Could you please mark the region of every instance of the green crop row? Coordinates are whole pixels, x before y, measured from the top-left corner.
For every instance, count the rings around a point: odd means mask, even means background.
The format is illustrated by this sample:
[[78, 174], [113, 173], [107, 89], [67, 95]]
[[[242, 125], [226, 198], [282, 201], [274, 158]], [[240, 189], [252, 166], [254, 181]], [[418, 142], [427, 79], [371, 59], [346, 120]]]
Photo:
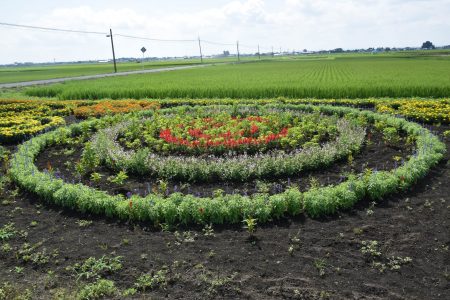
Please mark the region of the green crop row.
[[406, 59], [393, 57], [365, 58], [338, 58], [331, 60], [300, 60], [266, 61], [255, 63], [213, 66], [206, 68], [183, 70], [171, 72], [101, 79], [31, 88], [26, 91], [28, 96], [49, 97], [56, 97], [60, 99], [119, 99], [132, 98], [136, 99], [149, 98], [155, 99], [174, 98], [249, 98], [258, 99], [278, 97], [299, 98], [355, 98], [378, 97], [450, 97], [450, 60], [434, 58], [425, 59], [419, 58]]

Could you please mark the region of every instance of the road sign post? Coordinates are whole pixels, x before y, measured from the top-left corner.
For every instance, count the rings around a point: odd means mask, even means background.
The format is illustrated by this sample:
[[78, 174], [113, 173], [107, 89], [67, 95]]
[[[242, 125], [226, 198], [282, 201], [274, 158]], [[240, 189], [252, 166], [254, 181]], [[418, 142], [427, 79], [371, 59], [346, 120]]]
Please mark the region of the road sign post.
[[142, 68], [144, 71], [144, 55], [147, 50], [145, 47], [142, 47], [141, 50], [143, 56], [142, 61]]

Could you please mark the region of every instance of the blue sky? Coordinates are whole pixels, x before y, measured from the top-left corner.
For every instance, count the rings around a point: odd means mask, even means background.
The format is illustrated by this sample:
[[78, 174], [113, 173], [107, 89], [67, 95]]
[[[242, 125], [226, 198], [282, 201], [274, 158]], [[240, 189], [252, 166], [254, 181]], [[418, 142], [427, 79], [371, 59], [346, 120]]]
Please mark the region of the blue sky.
[[[316, 50], [335, 48], [365, 48], [369, 47], [418, 46], [425, 40], [430, 40], [437, 45], [450, 44], [450, 0], [314, 0], [213, 0], [208, 1], [192, 0], [175, 0], [157, 1], [153, 0], [47, 1], [1, 0], [0, 22], [105, 32], [111, 27], [114, 33], [168, 39], [195, 39], [199, 35], [203, 39], [225, 43], [233, 43], [239, 39], [243, 52], [256, 52], [256, 45], [261, 44], [262, 50], [270, 51], [271, 46], [285, 50], [304, 49]], [[0, 64], [27, 61], [44, 62], [110, 58], [109, 40], [105, 36], [60, 33], [15, 29], [0, 26]], [[197, 43], [170, 43], [135, 40], [117, 36], [115, 40], [117, 57], [140, 57], [139, 49], [144, 46], [149, 50], [146, 55], [153, 56], [194, 55], [198, 53]], [[204, 53], [211, 54], [227, 50], [235, 53], [235, 47], [203, 44]]]

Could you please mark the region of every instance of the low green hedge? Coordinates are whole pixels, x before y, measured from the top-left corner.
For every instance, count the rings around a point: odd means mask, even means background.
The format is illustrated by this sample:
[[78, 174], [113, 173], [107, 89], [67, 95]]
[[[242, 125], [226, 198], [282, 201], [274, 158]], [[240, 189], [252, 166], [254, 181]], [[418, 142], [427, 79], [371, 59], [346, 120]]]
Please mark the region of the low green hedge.
[[[357, 201], [367, 197], [376, 201], [391, 193], [407, 189], [417, 181], [426, 175], [429, 170], [441, 160], [446, 150], [445, 145], [429, 131], [417, 124], [401, 119], [368, 111], [360, 111], [356, 109], [343, 107], [300, 105], [280, 105], [272, 105], [277, 109], [294, 109], [306, 111], [319, 111], [325, 114], [336, 114], [343, 116], [362, 117], [372, 122], [381, 121], [404, 131], [409, 135], [416, 137], [417, 152], [400, 167], [391, 171], [369, 172], [355, 176], [350, 176], [348, 180], [338, 185], [316, 188], [302, 193], [294, 187], [276, 195], [256, 194], [251, 196], [225, 195], [212, 198], [203, 198], [175, 193], [167, 197], [151, 194], [143, 198], [136, 195], [127, 200], [122, 196], [112, 196], [104, 192], [79, 184], [71, 184], [39, 171], [33, 161], [43, 149], [51, 145], [61, 143], [68, 137], [81, 134], [87, 134], [92, 128], [105, 128], [125, 118], [117, 116], [96, 120], [91, 120], [53, 131], [34, 138], [19, 146], [11, 161], [10, 173], [13, 180], [23, 188], [37, 195], [46, 201], [65, 207], [89, 213], [127, 220], [146, 221], [171, 224], [180, 223], [188, 224], [193, 223], [237, 223], [250, 216], [258, 219], [259, 223], [288, 215], [294, 216], [303, 213], [316, 217], [332, 214], [339, 210], [351, 208]], [[150, 114], [150, 112], [142, 112], [133, 115], [144, 116]], [[186, 111], [196, 108], [179, 108]]]

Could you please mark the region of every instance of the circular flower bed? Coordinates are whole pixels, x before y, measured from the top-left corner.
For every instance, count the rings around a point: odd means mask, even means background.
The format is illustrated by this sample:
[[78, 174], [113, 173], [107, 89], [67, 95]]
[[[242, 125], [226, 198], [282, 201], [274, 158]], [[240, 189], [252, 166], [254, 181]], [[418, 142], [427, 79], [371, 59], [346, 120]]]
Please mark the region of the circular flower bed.
[[203, 110], [196, 111], [189, 114], [173, 114], [169, 116], [157, 114], [149, 119], [140, 120], [136, 119], [128, 120], [127, 126], [121, 128], [117, 139], [125, 148], [136, 149], [148, 147], [150, 151], [165, 154], [187, 154], [194, 155], [211, 154], [215, 155], [266, 152], [273, 149], [293, 150], [304, 145], [317, 145], [337, 135], [336, 118], [314, 114], [302, 114], [291, 112], [274, 111], [270, 114], [261, 114], [255, 115], [250, 112], [242, 112], [232, 111], [228, 108], [217, 112], [210, 112]]
[[231, 150], [240, 152], [244, 150], [248, 151], [255, 152], [264, 148], [272, 148], [279, 144], [280, 139], [287, 136], [288, 132], [288, 124], [283, 124], [274, 118], [256, 116], [238, 117], [233, 117], [227, 114], [218, 117], [200, 118], [185, 120], [181, 123], [176, 124], [170, 128], [161, 129], [158, 137], [175, 149], [184, 152], [190, 152], [193, 150], [197, 152], [205, 152], [220, 153]]
[[[278, 143], [274, 143], [273, 148], [277, 145], [282, 149], [284, 144], [287, 150], [278, 150], [265, 153], [250, 154], [236, 154], [230, 151], [224, 156], [215, 156], [198, 157], [191, 155], [164, 155], [158, 153], [157, 147], [147, 147], [136, 150], [131, 149], [127, 150], [116, 140], [121, 140], [121, 136], [130, 136], [130, 128], [146, 127], [148, 123], [154, 124], [153, 120], [145, 120], [141, 122], [139, 127], [132, 121], [127, 121], [99, 131], [91, 140], [91, 146], [87, 149], [94, 151], [102, 163], [115, 170], [125, 170], [129, 173], [161, 178], [194, 182], [210, 182], [221, 181], [244, 182], [254, 179], [274, 178], [284, 176], [293, 176], [301, 172], [328, 166], [335, 161], [360, 150], [366, 133], [363, 127], [352, 124], [347, 120], [339, 120], [335, 117], [329, 117], [321, 116], [322, 123], [315, 123], [307, 129], [302, 130], [299, 126], [289, 128], [285, 137]], [[326, 136], [335, 138], [321, 145], [312, 141], [321, 139], [325, 142]], [[159, 147], [167, 151], [165, 140]], [[158, 140], [151, 136], [146, 140], [151, 139], [157, 145]], [[318, 126], [322, 124], [329, 121], [329, 126]], [[292, 148], [293, 145], [300, 145], [304, 148]], [[308, 114], [304, 118], [311, 118], [312, 116]]]
[[[415, 153], [397, 167], [389, 171], [365, 170], [360, 174], [350, 174], [346, 181], [333, 185], [312, 187], [306, 191], [301, 191], [294, 186], [278, 194], [256, 193], [249, 196], [224, 194], [220, 193], [211, 197], [199, 197], [177, 193], [167, 194], [153, 193], [143, 197], [131, 194], [129, 198], [121, 195], [112, 195], [85, 185], [70, 183], [56, 177], [50, 173], [40, 172], [33, 162], [40, 152], [52, 145], [69, 143], [79, 137], [88, 136], [97, 131], [116, 126], [133, 117], [152, 119], [156, 112], [150, 111], [86, 121], [53, 131], [34, 138], [21, 145], [11, 161], [11, 176], [14, 181], [25, 189], [52, 203], [86, 212], [124, 219], [172, 224], [177, 223], [237, 223], [248, 217], [257, 218], [259, 223], [284, 216], [305, 213], [313, 217], [335, 213], [338, 209], [346, 209], [365, 197], [376, 200], [395, 192], [407, 189], [426, 174], [430, 168], [438, 163], [446, 150], [444, 145], [439, 139], [426, 129], [417, 124], [401, 119], [368, 111], [360, 111], [356, 109], [341, 107], [300, 105], [281, 105], [255, 106], [254, 105], [203, 107], [186, 107], [160, 110], [157, 114], [164, 115], [170, 120], [175, 115], [215, 115], [219, 113], [237, 111], [243, 117], [283, 112], [314, 113], [337, 117], [350, 124], [369, 124], [386, 129], [386, 136], [393, 140], [397, 139], [394, 132], [401, 132], [411, 141], [415, 142]], [[92, 143], [88, 143], [83, 159], [95, 153]], [[336, 140], [345, 135], [340, 132], [337, 136]], [[135, 151], [136, 155], [143, 152]]]

